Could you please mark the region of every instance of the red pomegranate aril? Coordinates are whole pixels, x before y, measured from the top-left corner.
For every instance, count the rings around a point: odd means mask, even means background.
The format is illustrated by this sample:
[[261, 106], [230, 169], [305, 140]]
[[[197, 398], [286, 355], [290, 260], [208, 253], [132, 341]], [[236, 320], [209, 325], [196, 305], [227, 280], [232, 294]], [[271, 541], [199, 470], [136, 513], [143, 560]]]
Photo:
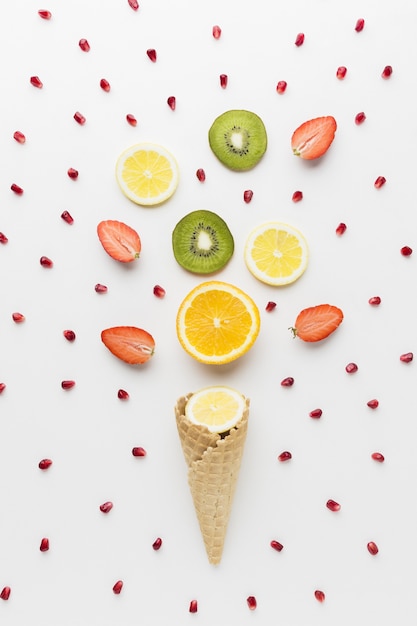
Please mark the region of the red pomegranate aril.
[[5, 391], [6, 385], [5, 383], [0, 383], [0, 394], [3, 393], [4, 389]]
[[294, 192], [292, 196], [292, 201], [296, 203], [302, 200], [303, 198], [303, 192], [298, 190]]
[[174, 111], [176, 108], [176, 100], [175, 96], [169, 96], [167, 99], [167, 103], [170, 108]]
[[53, 262], [49, 257], [45, 256], [41, 256], [40, 261], [41, 266], [45, 268], [52, 268], [53, 266]]
[[23, 144], [25, 143], [26, 139], [25, 135], [20, 131], [15, 131], [13, 135], [14, 138], [18, 143]]
[[13, 312], [12, 314], [12, 318], [15, 323], [21, 323], [25, 321], [25, 317], [22, 313], [18, 312]]
[[378, 452], [375, 452], [371, 454], [371, 458], [376, 461], [381, 463], [384, 462], [385, 458], [383, 454]]
[[132, 450], [132, 455], [135, 457], [145, 457], [147, 453], [146, 454], [146, 450], [142, 447], [134, 447]]
[[121, 593], [123, 586], [123, 581], [119, 580], [114, 584], [113, 589], [114, 594], [118, 595]]
[[47, 538], [42, 538], [41, 542], [40, 543], [40, 550], [41, 552], [45, 552], [49, 550], [50, 545], [49, 544], [49, 539]]
[[356, 114], [355, 119], [355, 123], [358, 125], [362, 124], [366, 119], [366, 116], [364, 112], [360, 112]]
[[255, 610], [257, 607], [257, 601], [255, 597], [256, 596], [250, 596], [248, 597], [247, 598], [247, 604], [250, 610]]
[[63, 380], [61, 383], [61, 385], [62, 389], [67, 390], [68, 390], [72, 389], [75, 385], [75, 381], [71, 380]]
[[299, 47], [300, 46], [304, 43], [305, 37], [304, 33], [298, 33], [295, 40], [295, 45]]
[[67, 171], [68, 176], [73, 180], [75, 180], [78, 178], [79, 174], [79, 172], [75, 169], [71, 167]]
[[198, 604], [196, 599], [190, 601], [189, 610], [190, 613], [197, 613], [198, 609]]
[[373, 306], [377, 306], [381, 304], [381, 298], [378, 296], [373, 296], [375, 297], [371, 297], [368, 301], [369, 304]]
[[358, 367], [356, 363], [350, 362], [352, 363], [348, 363], [345, 368], [346, 372], [350, 374], [358, 371]]
[[347, 230], [347, 226], [346, 224], [341, 222], [336, 228], [335, 233], [339, 236], [343, 235], [346, 231]]
[[374, 184], [375, 188], [379, 189], [380, 188], [386, 183], [386, 178], [383, 176], [378, 176], [375, 181]]
[[78, 111], [76, 113], [75, 111], [74, 117], [73, 115], [75, 121], [80, 125], [84, 125], [86, 121], [86, 119], [84, 115]]
[[249, 204], [251, 201], [253, 197], [253, 191], [251, 190], [245, 190], [243, 194], [243, 198], [245, 203]]
[[159, 285], [155, 285], [153, 289], [153, 293], [156, 297], [161, 299], [165, 297], [166, 293], [165, 289], [161, 286]]
[[108, 80], [104, 78], [103, 77], [100, 81], [100, 86], [103, 91], [108, 92], [109, 92], [111, 88], [110, 84]]
[[41, 18], [46, 20], [50, 20], [52, 16], [52, 13], [48, 10], [38, 10], [38, 14]]
[[314, 594], [316, 599], [320, 602], [323, 602], [325, 599], [325, 595], [323, 591], [321, 590], [315, 590]]
[[411, 247], [407, 246], [403, 246], [400, 251], [403, 256], [409, 256], [411, 255], [413, 251]]
[[128, 0], [128, 3], [131, 8], [135, 11], [137, 11], [139, 8], [139, 4], [137, 0]]
[[206, 175], [204, 169], [200, 168], [198, 168], [196, 172], [196, 176], [197, 178], [200, 182], [204, 182], [206, 179]]
[[388, 65], [384, 67], [384, 68], [381, 75], [383, 79], [387, 79], [392, 75], [393, 71], [392, 66]]
[[367, 543], [367, 548], [370, 554], [374, 556], [374, 555], [378, 554], [379, 550], [377, 545], [375, 542], [371, 541]]
[[273, 311], [276, 307], [277, 305], [276, 303], [272, 301], [268, 301], [268, 302], [265, 308], [266, 311], [269, 312]]
[[345, 77], [347, 73], [347, 68], [344, 66], [339, 66], [337, 69], [336, 76], [339, 80], [343, 80]]
[[5, 601], [7, 601], [9, 598], [11, 593], [11, 589], [9, 586], [5, 586], [0, 593], [0, 598]]
[[409, 353], [405, 353], [400, 356], [400, 361], [407, 363], [411, 362], [413, 359], [413, 353], [411, 352], [407, 352]]
[[87, 39], [83, 38], [82, 37], [79, 41], [79, 46], [82, 51], [86, 52], [90, 51], [90, 45]]
[[156, 62], [157, 58], [157, 53], [155, 49], [148, 49], [147, 51], [147, 55], [152, 62]]
[[287, 461], [292, 459], [292, 455], [291, 452], [287, 451], [284, 451], [278, 455], [278, 461], [283, 462]]
[[61, 217], [65, 222], [69, 224], [73, 224], [74, 220], [70, 213], [66, 210], [61, 214]]
[[41, 80], [38, 76], [33, 76], [31, 77], [30, 78], [30, 83], [35, 87], [41, 89], [43, 86], [43, 84]]
[[22, 195], [24, 192], [23, 188], [22, 188], [18, 185], [14, 183], [11, 186], [11, 190], [17, 195]]
[[372, 399], [367, 402], [367, 406], [372, 409], [376, 409], [379, 405], [379, 401], [376, 399]]
[[284, 387], [291, 387], [294, 383], [294, 378], [292, 377], [287, 377], [283, 379], [280, 384]]
[[284, 94], [287, 88], [287, 83], [285, 80], [281, 80], [277, 82], [276, 90], [278, 94]]
[[332, 499], [329, 499], [326, 504], [326, 506], [330, 511], [335, 512], [339, 511], [341, 509], [341, 505], [337, 502]]
[[319, 418], [322, 416], [322, 409], [321, 411], [320, 407], [309, 412], [309, 416], [312, 418], [318, 419]]
[[51, 466], [53, 462], [51, 459], [45, 458], [40, 461], [38, 465], [39, 469], [44, 470], [46, 470]]
[[103, 285], [104, 284], [97, 283], [94, 288], [96, 292], [100, 294], [107, 293], [108, 289], [107, 286]]
[[355, 31], [357, 32], [361, 32], [364, 29], [365, 21], [363, 18], [359, 18], [356, 23], [355, 27]]
[[117, 397], [121, 400], [128, 400], [129, 398], [129, 394], [126, 390], [122, 389], [119, 389], [117, 393]]
[[220, 38], [222, 32], [220, 26], [216, 25], [214, 25], [212, 29], [212, 34], [213, 36], [216, 40]]
[[8, 239], [6, 235], [4, 233], [0, 232], [0, 242], [1, 244], [5, 244], [8, 243]]
[[68, 330], [64, 330], [63, 333], [64, 336], [67, 341], [72, 342], [76, 339], [76, 335], [74, 331], [73, 330], [67, 329]]
[[113, 508], [113, 504], [111, 501], [107, 501], [102, 504], [101, 504], [99, 508], [101, 512], [105, 514], [109, 513], [112, 509]]
[[137, 125], [137, 120], [133, 114], [127, 114], [126, 117], [127, 123], [134, 127], [138, 126]]
[[158, 537], [153, 543], [152, 546], [152, 548], [156, 551], [160, 549], [162, 545], [162, 539]]
[[276, 540], [271, 540], [270, 545], [273, 549], [279, 552], [282, 551], [284, 546], [278, 541]]
[[228, 76], [225, 74], [220, 74], [219, 79], [221, 88], [225, 89], [227, 87], [228, 81]]

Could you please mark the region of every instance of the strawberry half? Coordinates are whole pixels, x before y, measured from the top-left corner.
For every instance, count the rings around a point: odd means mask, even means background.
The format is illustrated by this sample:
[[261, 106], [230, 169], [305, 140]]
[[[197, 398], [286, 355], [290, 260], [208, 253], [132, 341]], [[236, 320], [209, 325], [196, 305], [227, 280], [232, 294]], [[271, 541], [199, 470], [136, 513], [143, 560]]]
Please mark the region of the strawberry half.
[[328, 149], [333, 141], [337, 127], [336, 120], [331, 116], [323, 116], [307, 121], [302, 124], [294, 131], [291, 141], [291, 146], [294, 154], [302, 159], [311, 160], [321, 157]]
[[120, 221], [112, 220], [104, 220], [99, 223], [97, 227], [97, 233], [100, 241], [105, 251], [115, 260], [125, 263], [131, 262], [139, 258], [141, 247], [141, 240], [138, 234], [134, 229]]
[[145, 330], [130, 326], [120, 326], [106, 329], [101, 332], [101, 340], [113, 355], [125, 362], [132, 365], [140, 364], [144, 363], [150, 359], [154, 353], [155, 345], [154, 338]]
[[344, 317], [341, 309], [335, 306], [327, 304], [322, 304], [316, 306], [307, 308], [301, 311], [297, 317], [293, 328], [291, 328], [294, 335], [306, 342], [316, 342], [326, 338], [338, 328]]

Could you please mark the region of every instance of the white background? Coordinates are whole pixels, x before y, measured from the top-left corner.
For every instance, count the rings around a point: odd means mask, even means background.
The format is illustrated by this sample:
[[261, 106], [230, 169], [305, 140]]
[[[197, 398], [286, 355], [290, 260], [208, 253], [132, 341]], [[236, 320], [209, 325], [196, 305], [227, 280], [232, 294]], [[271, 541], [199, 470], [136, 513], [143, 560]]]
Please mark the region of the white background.
[[[247, 1], [143, 0], [135, 13], [125, 0], [50, 0], [46, 7], [29, 0], [3, 6], [0, 26], [1, 74], [1, 150], [0, 229], [10, 241], [0, 247], [0, 381], [7, 385], [0, 397], [0, 588], [11, 586], [10, 600], [0, 602], [0, 623], [5, 625], [82, 626], [180, 625], [280, 624], [284, 626], [374, 624], [415, 624], [416, 503], [415, 364], [399, 362], [401, 353], [417, 351], [415, 163], [415, 28], [417, 13], [414, 0], [251, 2]], [[218, 368], [198, 364], [182, 350], [175, 332], [177, 308], [190, 289], [205, 278], [182, 271], [172, 255], [171, 233], [179, 218], [198, 207], [217, 212], [226, 220], [236, 240], [233, 260], [215, 277], [243, 288], [258, 303], [262, 330], [251, 352], [232, 364]], [[222, 561], [217, 568], [208, 563], [191, 500], [172, 408], [180, 395], [217, 382], [232, 385], [252, 399], [249, 432]], [[310, 264], [300, 280], [283, 289], [265, 286], [250, 275], [243, 262], [244, 241], [252, 228], [269, 219], [287, 222], [301, 229], [310, 244]], [[139, 141], [156, 141], [171, 150], [180, 165], [180, 182], [176, 194], [159, 208], [142, 208], [125, 199], [115, 182], [114, 169], [119, 152]], [[246, 108], [260, 115], [268, 131], [268, 151], [250, 173], [232, 172], [218, 162], [208, 147], [207, 134], [214, 117], [231, 108]], [[147, 365], [134, 369], [113, 357], [99, 340], [105, 327], [127, 324], [146, 328], [156, 339], [156, 353]], [[319, 115], [333, 115], [339, 124], [334, 143], [324, 158], [309, 164], [291, 155], [290, 138], [297, 125]], [[313, 346], [293, 338], [289, 330], [301, 309], [325, 302], [342, 307], [345, 321], [329, 339]], [[130, 268], [106, 256], [96, 236], [96, 226], [102, 219], [118, 219], [135, 228], [142, 238], [142, 257]], [[52, 258], [55, 267], [47, 271], [38, 264], [42, 254]], [[131, 455], [132, 446], [144, 446], [148, 455], [140, 460]], [[47, 473], [38, 470], [38, 462], [46, 456], [54, 461]], [[99, 505], [109, 499], [115, 506], [107, 516], [99, 511]], [[329, 497], [342, 504], [337, 514], [325, 508]], [[292, 451], [292, 461], [280, 464], [276, 457], [284, 450]], [[378, 556], [370, 556], [365, 545], [372, 539], [379, 547]], [[248, 595], [257, 596], [258, 608], [250, 612], [245, 601]], [[164, 300], [152, 295], [155, 283], [167, 289]], [[73, 344], [62, 338], [66, 327], [78, 334]], [[380, 74], [387, 63], [394, 68], [390, 80], [383, 80]], [[53, 13], [51, 21], [42, 20], [36, 12], [44, 7]], [[91, 52], [82, 52], [77, 43], [83, 36], [90, 42]], [[71, 392], [60, 389], [64, 378], [77, 381]], [[344, 81], [335, 78], [339, 64], [349, 68]], [[38, 551], [42, 536], [50, 539], [49, 553]], [[125, 582], [121, 595], [113, 595], [112, 586], [119, 579]], [[27, 135], [24, 146], [12, 139], [16, 129]], [[334, 230], [341, 221], [347, 224], [346, 234], [337, 238]], [[344, 366], [353, 360], [360, 369], [348, 376]], [[275, 92], [278, 80], [288, 81], [286, 94]], [[103, 76], [112, 84], [108, 94], [98, 87]], [[272, 538], [285, 545], [281, 554], [270, 548]], [[59, 217], [64, 209], [73, 215], [71, 227]], [[22, 325], [12, 322], [14, 310], [27, 317]], [[69, 166], [80, 171], [77, 182], [66, 176]], [[72, 118], [78, 110], [88, 121], [81, 127]], [[35, 89], [28, 80], [37, 74], [44, 89]], [[243, 203], [244, 189], [254, 190], [252, 203]], [[294, 190], [302, 190], [304, 199], [296, 204], [291, 201]], [[130, 392], [128, 402], [116, 398], [120, 387]], [[372, 184], [380, 174], [388, 181], [380, 190]], [[306, 33], [303, 47], [293, 45], [298, 32]], [[322, 419], [312, 420], [308, 411], [321, 407]], [[281, 379], [294, 376], [294, 387], [282, 388]], [[198, 614], [188, 613], [190, 600], [198, 599]], [[226, 90], [218, 84], [221, 72], [230, 77]], [[96, 294], [95, 283], [107, 284], [108, 294]], [[207, 180], [200, 184], [194, 172], [202, 166]], [[21, 197], [9, 190], [13, 182], [25, 189]], [[370, 459], [375, 450], [386, 456], [383, 464]], [[157, 49], [157, 63], [148, 60], [146, 49]], [[365, 18], [364, 31], [354, 32], [357, 18]], [[399, 251], [406, 244], [415, 250], [407, 259]], [[215, 23], [223, 29], [219, 41], [211, 35]], [[360, 127], [353, 120], [360, 110], [367, 114]], [[157, 536], [164, 540], [159, 553], [151, 548]], [[165, 102], [173, 94], [178, 101], [175, 112]], [[326, 593], [322, 604], [313, 597], [316, 588]], [[369, 297], [381, 296], [380, 307], [369, 306]], [[139, 120], [135, 128], [126, 123], [128, 112]], [[278, 303], [273, 313], [264, 311], [269, 299]], [[376, 411], [366, 405], [374, 397], [380, 401]]]

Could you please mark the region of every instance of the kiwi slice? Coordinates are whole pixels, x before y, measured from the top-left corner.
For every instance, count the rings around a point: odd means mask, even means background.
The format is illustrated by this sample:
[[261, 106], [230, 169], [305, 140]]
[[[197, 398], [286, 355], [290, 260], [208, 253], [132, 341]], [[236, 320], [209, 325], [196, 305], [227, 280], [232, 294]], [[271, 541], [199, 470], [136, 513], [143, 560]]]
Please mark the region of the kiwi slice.
[[178, 222], [173, 231], [172, 238], [173, 251], [176, 260], [184, 269], [197, 274], [207, 274], [215, 272], [224, 267], [231, 257], [234, 250], [234, 239], [225, 221], [216, 213], [206, 210], [196, 210], [186, 215]]
[[248, 170], [255, 166], [265, 153], [267, 146], [267, 133], [263, 122], [257, 114], [246, 110], [229, 110], [217, 117], [210, 128], [208, 136], [210, 146], [214, 154], [224, 165], [233, 170]]

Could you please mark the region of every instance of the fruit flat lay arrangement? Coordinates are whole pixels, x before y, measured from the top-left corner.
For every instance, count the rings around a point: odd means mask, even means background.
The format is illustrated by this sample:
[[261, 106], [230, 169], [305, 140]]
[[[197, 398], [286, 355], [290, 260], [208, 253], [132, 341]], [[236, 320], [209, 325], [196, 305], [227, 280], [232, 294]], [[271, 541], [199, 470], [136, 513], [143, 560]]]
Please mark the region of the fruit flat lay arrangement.
[[411, 52], [417, 9], [410, 0], [380, 1], [267, 3], [122, 0], [52, 1], [44, 8], [23, 0], [4, 6], [0, 44], [3, 53], [0, 212], [0, 470], [3, 485], [0, 521], [0, 623], [9, 626], [38, 623], [47, 626], [128, 626], [199, 621], [200, 626], [248, 623], [321, 626], [361, 624], [414, 624], [415, 505], [415, 352], [417, 219], [413, 204], [415, 114], [411, 95], [414, 64]]

